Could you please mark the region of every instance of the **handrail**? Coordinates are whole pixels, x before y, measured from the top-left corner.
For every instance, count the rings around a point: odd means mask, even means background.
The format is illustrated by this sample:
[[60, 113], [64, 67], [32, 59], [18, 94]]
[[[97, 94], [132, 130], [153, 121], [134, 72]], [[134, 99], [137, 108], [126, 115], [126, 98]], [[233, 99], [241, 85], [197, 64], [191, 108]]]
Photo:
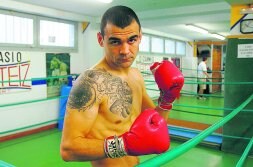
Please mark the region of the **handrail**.
[[241, 157], [236, 166], [237, 167], [242, 167], [245, 161], [246, 157], [247, 157], [249, 152], [252, 147], [253, 143], [253, 137], [252, 137], [249, 143], [243, 153]]
[[195, 137], [188, 141], [175, 148], [164, 153], [148, 160], [136, 166], [137, 167], [156, 166], [160, 166], [171, 161], [184, 153], [188, 151], [192, 148], [198, 144], [209, 135], [222, 126], [230, 120], [235, 116], [245, 107], [250, 103], [253, 98], [253, 94], [239, 106], [230, 113], [225, 117], [205, 130], [200, 133]]

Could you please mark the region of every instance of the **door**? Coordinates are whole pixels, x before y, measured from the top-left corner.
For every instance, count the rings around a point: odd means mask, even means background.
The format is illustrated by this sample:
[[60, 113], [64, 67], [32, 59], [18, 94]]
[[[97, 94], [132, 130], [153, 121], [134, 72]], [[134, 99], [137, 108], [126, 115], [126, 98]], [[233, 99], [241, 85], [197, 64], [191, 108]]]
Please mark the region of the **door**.
[[219, 45], [214, 45], [213, 47], [212, 64], [212, 80], [209, 81], [212, 82], [213, 82], [212, 87], [212, 93], [219, 92], [221, 91], [221, 85], [220, 83], [218, 84], [214, 84], [215, 82], [222, 82], [221, 67], [221, 61], [222, 55], [221, 46]]

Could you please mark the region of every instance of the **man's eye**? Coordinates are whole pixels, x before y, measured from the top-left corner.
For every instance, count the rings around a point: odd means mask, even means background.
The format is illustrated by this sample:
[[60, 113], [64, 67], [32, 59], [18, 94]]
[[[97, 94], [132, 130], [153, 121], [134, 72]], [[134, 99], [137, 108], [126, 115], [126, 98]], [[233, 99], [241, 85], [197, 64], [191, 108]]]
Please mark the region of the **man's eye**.
[[127, 41], [131, 44], [132, 44], [136, 42], [137, 40], [137, 38], [132, 38]]
[[120, 41], [112, 40], [114, 41], [110, 41], [110, 44], [113, 45], [119, 45], [120, 43]]

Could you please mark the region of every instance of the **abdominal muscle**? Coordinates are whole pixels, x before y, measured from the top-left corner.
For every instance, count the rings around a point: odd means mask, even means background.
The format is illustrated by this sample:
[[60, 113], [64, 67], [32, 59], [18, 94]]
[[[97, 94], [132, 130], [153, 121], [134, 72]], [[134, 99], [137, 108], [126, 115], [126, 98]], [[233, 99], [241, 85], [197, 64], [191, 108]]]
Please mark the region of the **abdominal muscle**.
[[[131, 115], [126, 118], [122, 118], [116, 115], [109, 113], [108, 111], [104, 112], [99, 112], [96, 121], [91, 129], [89, 133], [86, 137], [92, 139], [101, 139], [103, 140], [108, 137], [116, 135], [119, 136], [123, 134], [128, 131], [129, 131], [130, 127], [135, 119], [139, 113], [135, 110], [131, 110]], [[136, 166], [139, 162], [139, 158], [134, 156], [124, 156], [120, 158], [107, 158], [91, 161], [92, 166], [95, 167], [132, 167]]]
[[[120, 120], [118, 116], [108, 118], [108, 115], [104, 115], [100, 113], [99, 114], [96, 121], [93, 126], [92, 130], [90, 132], [87, 136], [89, 138], [93, 138], [105, 140], [103, 139], [107, 138], [107, 137], [116, 135], [119, 136], [128, 131], [133, 122], [137, 116], [138, 115], [135, 110], [133, 110], [128, 118], [121, 119]], [[136, 156], [123, 156], [125, 157], [117, 158], [108, 158], [100, 159], [95, 161], [91, 161], [92, 166], [95, 167], [132, 167], [136, 166], [139, 162], [139, 158]]]

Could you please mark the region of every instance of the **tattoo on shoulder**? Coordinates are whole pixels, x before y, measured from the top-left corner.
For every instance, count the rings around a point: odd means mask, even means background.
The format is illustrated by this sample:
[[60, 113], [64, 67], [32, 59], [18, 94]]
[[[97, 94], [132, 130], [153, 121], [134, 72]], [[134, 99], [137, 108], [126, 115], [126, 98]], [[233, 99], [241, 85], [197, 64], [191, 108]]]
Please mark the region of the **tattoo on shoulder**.
[[82, 74], [78, 80], [73, 87], [69, 96], [68, 107], [81, 111], [85, 111], [93, 106], [95, 102], [99, 102], [103, 96], [108, 97], [108, 107], [111, 112], [125, 118], [129, 115], [131, 110], [132, 104], [132, 91], [127, 82], [122, 80], [120, 77], [114, 76], [103, 69], [92, 69], [94, 70], [89, 70]]
[[73, 109], [77, 109], [80, 111], [84, 111], [89, 108], [95, 103], [96, 97], [96, 93], [95, 88], [88, 76], [87, 72], [83, 75], [78, 76], [81, 77], [75, 82], [75, 86], [73, 86], [70, 94], [68, 100], [68, 107]]

